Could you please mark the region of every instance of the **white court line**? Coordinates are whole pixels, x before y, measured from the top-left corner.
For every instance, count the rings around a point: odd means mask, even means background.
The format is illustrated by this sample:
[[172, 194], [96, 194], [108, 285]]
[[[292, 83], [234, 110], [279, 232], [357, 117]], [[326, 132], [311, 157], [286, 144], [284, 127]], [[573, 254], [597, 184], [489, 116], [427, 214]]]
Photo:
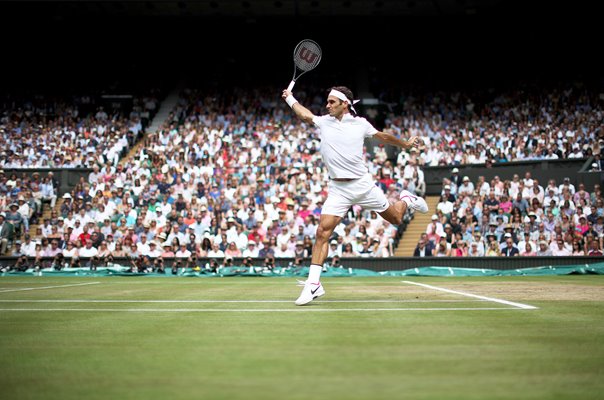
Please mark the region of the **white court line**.
[[70, 284], [66, 285], [50, 286], [41, 287], [25, 288], [12, 289], [0, 290], [0, 293], [10, 292], [23, 291], [39, 290], [44, 289], [49, 289], [58, 288], [69, 287], [80, 286], [89, 285], [100, 284], [100, 282], [87, 282], [89, 283]]
[[[164, 280], [159, 280], [166, 277], [144, 277], [136, 281], [110, 281], [119, 277], [113, 277], [103, 283], [107, 284], [122, 285], [147, 285], [154, 284], [166, 286], [167, 284], [174, 285], [200, 285], [205, 284], [218, 286], [223, 285], [232, 286], [234, 282], [227, 279], [219, 281], [213, 279], [224, 279], [219, 277], [212, 277], [190, 280], [192, 281], [182, 281], [180, 277], [172, 278], [171, 276], [172, 281]], [[236, 285], [270, 285], [287, 286], [292, 284], [292, 282], [285, 282], [285, 277], [265, 277], [263, 278], [253, 278], [258, 281], [237, 281]], [[396, 285], [398, 282], [389, 282], [376, 280], [372, 281], [350, 281], [339, 280], [337, 281], [329, 281], [329, 286], [367, 285], [368, 284], [386, 286]], [[261, 281], [261, 279], [270, 279], [274, 281]], [[138, 278], [127, 277], [126, 280], [131, 279], [136, 279]], [[182, 277], [182, 279], [191, 279], [187, 277]], [[345, 279], [337, 277], [333, 279]], [[294, 281], [293, 285], [297, 285]]]
[[534, 309], [538, 309], [538, 307], [533, 306], [515, 302], [494, 298], [472, 294], [464, 292], [447, 289], [421, 283], [409, 281], [401, 281], [404, 283], [423, 287], [434, 290], [465, 296], [502, 304], [508, 305], [522, 309], [532, 310]]
[[[225, 303], [292, 303], [292, 300], [106, 300], [84, 299], [50, 299], [46, 300], [40, 299], [10, 299], [8, 300], [0, 300], [0, 303], [218, 303], [216, 304]], [[333, 303], [434, 303], [438, 302], [445, 303], [458, 303], [483, 302], [487, 300], [421, 300], [412, 299], [408, 300], [324, 300], [316, 301], [312, 304]]]
[[325, 309], [309, 307], [294, 307], [283, 309], [192, 309], [130, 309], [108, 308], [101, 309], [91, 308], [53, 308], [47, 309], [43, 308], [5, 309], [0, 308], [0, 312], [71, 312], [75, 311], [86, 312], [131, 312], [136, 313], [143, 312], [215, 312], [219, 313], [230, 312], [321, 312], [364, 312], [387, 311], [457, 311], [512, 310], [518, 310], [518, 308], [501, 307], [469, 308], [369, 308], [347, 309]]

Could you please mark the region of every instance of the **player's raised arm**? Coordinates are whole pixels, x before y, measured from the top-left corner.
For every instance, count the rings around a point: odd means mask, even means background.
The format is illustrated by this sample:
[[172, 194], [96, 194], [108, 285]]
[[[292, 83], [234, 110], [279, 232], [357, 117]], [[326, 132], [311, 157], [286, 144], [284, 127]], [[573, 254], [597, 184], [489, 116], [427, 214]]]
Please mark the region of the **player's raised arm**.
[[417, 136], [413, 136], [407, 140], [402, 140], [393, 135], [389, 133], [383, 132], [377, 132], [373, 137], [377, 139], [386, 144], [394, 145], [406, 149], [414, 147], [417, 148], [421, 142], [421, 138]]
[[312, 123], [313, 117], [314, 119], [314, 114], [308, 109], [299, 103], [294, 97], [291, 91], [285, 89], [282, 94], [282, 97], [292, 109], [298, 118], [308, 123]]

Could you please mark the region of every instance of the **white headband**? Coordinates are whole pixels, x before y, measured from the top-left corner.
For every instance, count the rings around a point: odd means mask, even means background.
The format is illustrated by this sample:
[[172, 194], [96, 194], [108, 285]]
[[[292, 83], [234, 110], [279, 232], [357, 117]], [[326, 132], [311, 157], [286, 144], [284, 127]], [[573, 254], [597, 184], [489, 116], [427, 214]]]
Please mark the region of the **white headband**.
[[[333, 89], [329, 92], [329, 96], [333, 96], [343, 101], [350, 103], [350, 101], [346, 96], [345, 94], [337, 90]], [[355, 112], [356, 115], [356, 111], [353, 106], [353, 105], [359, 102], [361, 100], [352, 100], [352, 104], [350, 106], [351, 110]]]

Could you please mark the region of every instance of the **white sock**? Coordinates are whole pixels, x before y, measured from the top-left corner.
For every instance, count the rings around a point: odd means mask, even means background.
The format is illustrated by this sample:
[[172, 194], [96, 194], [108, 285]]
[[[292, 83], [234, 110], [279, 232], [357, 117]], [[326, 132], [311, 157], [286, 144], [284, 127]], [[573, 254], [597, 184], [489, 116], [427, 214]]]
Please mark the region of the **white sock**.
[[315, 264], [311, 264], [309, 271], [308, 280], [308, 282], [315, 284], [318, 284], [320, 281], [320, 277], [322, 270], [322, 266]]

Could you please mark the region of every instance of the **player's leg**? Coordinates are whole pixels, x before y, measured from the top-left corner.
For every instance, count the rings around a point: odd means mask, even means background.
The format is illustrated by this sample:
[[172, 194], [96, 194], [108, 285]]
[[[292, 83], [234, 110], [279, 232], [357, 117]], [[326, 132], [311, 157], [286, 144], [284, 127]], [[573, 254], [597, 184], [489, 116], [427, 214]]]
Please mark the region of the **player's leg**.
[[402, 223], [406, 210], [409, 208], [425, 213], [429, 210], [426, 201], [422, 198], [411, 193], [403, 189], [400, 196], [400, 200], [392, 204], [385, 210], [378, 213], [389, 222], [396, 225]]
[[367, 210], [371, 210], [375, 211], [383, 217], [387, 221], [395, 225], [401, 224], [406, 211], [409, 208], [425, 213], [428, 211], [428, 206], [424, 199], [405, 190], [402, 191], [398, 201], [391, 203], [387, 198], [383, 191], [377, 186], [371, 183], [371, 189], [363, 194], [361, 198], [356, 203]]
[[327, 257], [328, 251], [328, 242], [333, 232], [342, 219], [342, 217], [331, 215], [322, 214], [319, 221], [319, 225], [316, 232], [316, 239], [313, 246], [311, 264], [318, 265], [322, 265]]
[[309, 274], [301, 294], [295, 302], [296, 305], [304, 305], [310, 302], [316, 298], [322, 296], [325, 292], [320, 282], [320, 275], [322, 270], [322, 266], [328, 254], [328, 245], [329, 239], [336, 227], [343, 218], [339, 216], [326, 214], [322, 214], [320, 218], [319, 225], [316, 232], [316, 238], [313, 247], [311, 263], [309, 270]]
[[387, 209], [381, 212], [378, 212], [384, 219], [392, 224], [397, 225], [401, 224], [406, 211], [408, 207], [404, 201], [398, 201], [391, 205]]
[[402, 200], [399, 200], [393, 203], [390, 202], [381, 188], [377, 186], [372, 182], [366, 182], [367, 186], [370, 190], [365, 189], [365, 192], [357, 198], [357, 204], [367, 210], [375, 211], [391, 224], [398, 225], [402, 223], [408, 204]]

